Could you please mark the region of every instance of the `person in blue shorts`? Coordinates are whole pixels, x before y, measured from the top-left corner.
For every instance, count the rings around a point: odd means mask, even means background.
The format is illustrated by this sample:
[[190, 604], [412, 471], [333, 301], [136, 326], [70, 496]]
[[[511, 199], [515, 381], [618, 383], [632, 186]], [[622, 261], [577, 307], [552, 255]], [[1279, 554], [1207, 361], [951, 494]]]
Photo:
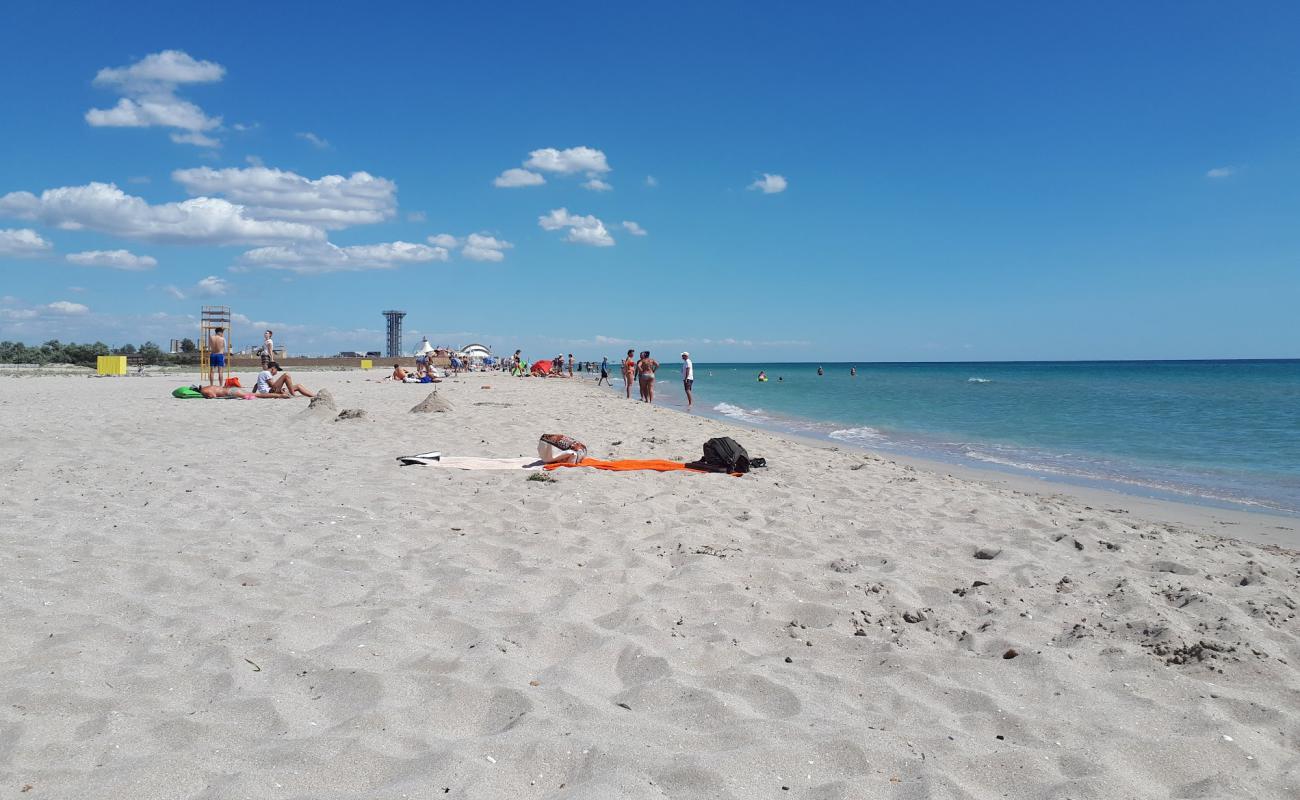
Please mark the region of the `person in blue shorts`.
[[209, 385], [217, 384], [224, 385], [226, 360], [226, 343], [223, 327], [217, 327], [209, 337]]

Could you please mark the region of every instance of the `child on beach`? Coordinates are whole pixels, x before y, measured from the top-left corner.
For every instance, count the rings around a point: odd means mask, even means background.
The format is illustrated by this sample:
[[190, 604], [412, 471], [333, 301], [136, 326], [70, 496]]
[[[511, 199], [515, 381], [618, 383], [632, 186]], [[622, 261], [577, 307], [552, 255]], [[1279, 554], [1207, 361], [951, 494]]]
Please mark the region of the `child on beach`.
[[224, 384], [226, 360], [226, 343], [223, 327], [217, 327], [209, 337], [209, 387], [215, 383]]

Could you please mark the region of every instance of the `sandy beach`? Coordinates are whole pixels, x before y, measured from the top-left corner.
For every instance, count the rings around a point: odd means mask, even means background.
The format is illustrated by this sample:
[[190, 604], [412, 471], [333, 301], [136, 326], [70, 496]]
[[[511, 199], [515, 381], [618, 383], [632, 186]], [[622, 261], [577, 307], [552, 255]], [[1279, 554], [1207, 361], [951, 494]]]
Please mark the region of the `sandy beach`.
[[[1106, 798], [1293, 798], [1300, 795], [1300, 541], [1295, 520], [1188, 507], [970, 474], [810, 443], [632, 402], [584, 381], [469, 374], [438, 386], [448, 412], [409, 414], [431, 387], [375, 383], [375, 372], [302, 373], [360, 419], [307, 411], [307, 401], [179, 401], [168, 395], [185, 378], [0, 377], [0, 796], [43, 798]], [[600, 458], [696, 459], [706, 438], [729, 434], [770, 465], [746, 476], [560, 469], [544, 482], [527, 473], [398, 466], [396, 456], [435, 450], [454, 456], [534, 456], [539, 434], [571, 433]]]

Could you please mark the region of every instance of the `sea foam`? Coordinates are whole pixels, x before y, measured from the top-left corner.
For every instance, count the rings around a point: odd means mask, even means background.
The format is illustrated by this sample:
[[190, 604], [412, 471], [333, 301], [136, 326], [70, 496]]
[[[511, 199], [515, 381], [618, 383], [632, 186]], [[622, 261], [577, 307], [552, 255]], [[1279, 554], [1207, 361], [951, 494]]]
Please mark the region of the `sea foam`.
[[866, 427], [857, 427], [847, 429], [835, 430], [828, 434], [830, 438], [852, 443], [877, 443], [885, 440], [886, 436], [874, 428]]
[[759, 423], [768, 421], [768, 417], [764, 415], [762, 409], [755, 409], [749, 410], [725, 402], [721, 402], [714, 406], [713, 410], [726, 416], [731, 418], [750, 423]]

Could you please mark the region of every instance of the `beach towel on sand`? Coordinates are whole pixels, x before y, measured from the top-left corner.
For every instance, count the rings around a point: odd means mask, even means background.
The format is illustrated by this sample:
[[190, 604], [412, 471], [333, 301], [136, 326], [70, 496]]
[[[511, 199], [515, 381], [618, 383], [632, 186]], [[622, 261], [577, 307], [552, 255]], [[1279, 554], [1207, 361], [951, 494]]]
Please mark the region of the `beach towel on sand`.
[[439, 460], [426, 462], [424, 466], [439, 467], [466, 470], [539, 470], [542, 466], [542, 462], [535, 458], [498, 458], [442, 456]]
[[683, 463], [657, 459], [633, 459], [613, 460], [609, 461], [584, 457], [579, 463], [561, 463], [545, 464], [542, 468], [548, 470], [564, 467], [585, 467], [610, 471], [654, 471], [663, 472], [676, 471], [705, 472], [707, 471], [692, 468]]

